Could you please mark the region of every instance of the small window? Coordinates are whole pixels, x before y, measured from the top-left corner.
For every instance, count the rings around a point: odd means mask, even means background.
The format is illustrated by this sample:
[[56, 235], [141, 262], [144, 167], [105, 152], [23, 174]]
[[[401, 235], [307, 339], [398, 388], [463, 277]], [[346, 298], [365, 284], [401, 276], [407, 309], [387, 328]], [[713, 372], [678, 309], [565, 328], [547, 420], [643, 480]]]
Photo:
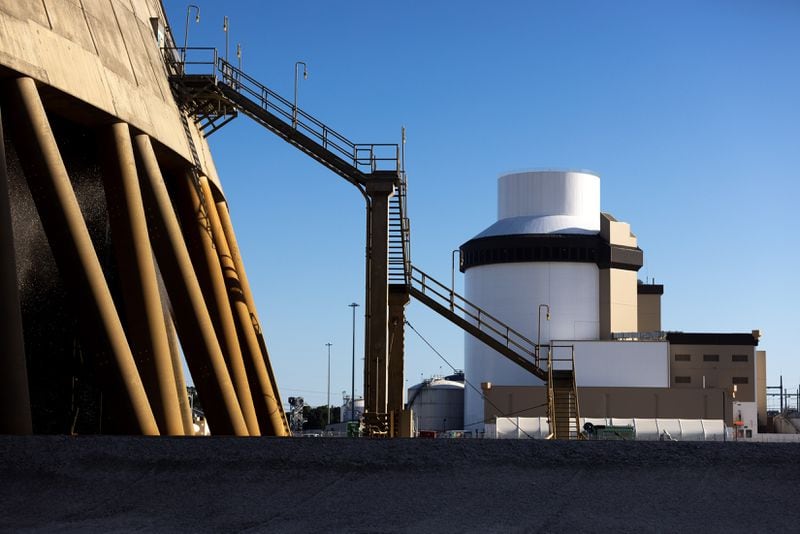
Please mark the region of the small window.
[[746, 354], [733, 354], [732, 357], [732, 362], [748, 362], [748, 355]]
[[691, 355], [689, 354], [675, 354], [675, 361], [679, 361], [686, 362], [691, 361]]
[[678, 384], [687, 384], [691, 383], [691, 377], [689, 376], [675, 376], [675, 383]]
[[748, 384], [749, 382], [749, 377], [733, 377], [732, 379], [732, 383], [735, 384]]
[[719, 355], [717, 354], [704, 354], [703, 357], [703, 361], [706, 362], [718, 362], [719, 360]]

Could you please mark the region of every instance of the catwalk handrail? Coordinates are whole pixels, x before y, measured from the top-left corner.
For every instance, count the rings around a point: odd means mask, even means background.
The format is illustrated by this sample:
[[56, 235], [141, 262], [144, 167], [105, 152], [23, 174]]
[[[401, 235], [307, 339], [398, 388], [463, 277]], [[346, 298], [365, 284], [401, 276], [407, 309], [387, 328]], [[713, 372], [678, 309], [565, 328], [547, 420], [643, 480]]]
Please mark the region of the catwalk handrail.
[[[350, 164], [356, 169], [362, 172], [373, 172], [377, 170], [399, 171], [399, 145], [395, 143], [355, 143], [298, 107], [287, 99], [264, 85], [220, 56], [215, 48], [180, 48], [173, 49], [164, 48], [165, 56], [181, 60], [181, 66], [178, 70], [179, 76], [192, 76], [203, 75], [211, 77], [215, 83], [221, 83], [249, 100], [296, 130], [301, 132], [320, 144], [324, 148]], [[193, 51], [213, 56], [203, 60], [190, 60], [190, 55]]]
[[478, 329], [488, 333], [511, 349], [523, 356], [527, 356], [538, 367], [540, 367], [536, 357], [537, 351], [537, 344], [478, 306], [470, 302], [450, 288], [439, 282], [411, 264], [410, 269], [410, 284], [424, 294], [434, 299], [440, 300], [440, 304], [445, 305], [453, 313], [459, 312], [463, 314], [465, 319], [471, 319]]

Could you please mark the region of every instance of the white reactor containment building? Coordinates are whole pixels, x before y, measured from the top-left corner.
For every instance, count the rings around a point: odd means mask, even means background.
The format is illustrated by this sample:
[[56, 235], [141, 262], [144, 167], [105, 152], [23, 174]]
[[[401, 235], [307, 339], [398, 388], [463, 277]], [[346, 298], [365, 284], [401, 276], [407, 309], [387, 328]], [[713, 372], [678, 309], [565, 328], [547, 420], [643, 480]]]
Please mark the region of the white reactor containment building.
[[[465, 298], [485, 310], [532, 340], [546, 344], [553, 340], [599, 340], [610, 332], [612, 316], [603, 313], [604, 301], [615, 300], [617, 311], [624, 310], [626, 300], [630, 300], [633, 319], [631, 326], [635, 329], [636, 271], [642, 266], [642, 254], [633, 238], [623, 246], [618, 246], [601, 231], [600, 178], [592, 173], [580, 171], [533, 171], [502, 175], [498, 181], [498, 221], [461, 246], [461, 268], [465, 275]], [[473, 384], [490, 383], [508, 386], [542, 385], [542, 382], [467, 333], [465, 339], [465, 379]], [[477, 390], [465, 388], [465, 430], [483, 429], [484, 402]], [[632, 288], [632, 295], [604, 299], [616, 278]], [[614, 331], [624, 331], [624, 326], [619, 313]]]

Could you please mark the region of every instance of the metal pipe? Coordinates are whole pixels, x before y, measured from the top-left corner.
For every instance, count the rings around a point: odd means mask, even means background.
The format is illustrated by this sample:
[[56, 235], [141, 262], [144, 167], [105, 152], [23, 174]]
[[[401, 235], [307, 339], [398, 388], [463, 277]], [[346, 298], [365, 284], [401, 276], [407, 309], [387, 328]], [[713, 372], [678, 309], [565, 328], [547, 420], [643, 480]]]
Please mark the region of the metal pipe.
[[16, 122], [19, 126], [19, 141], [15, 145], [27, 151], [26, 174], [36, 205], [60, 272], [74, 297], [80, 300], [92, 318], [98, 320], [99, 332], [107, 342], [140, 432], [147, 435], [158, 435], [159, 431], [121, 323], [57, 145], [35, 83], [31, 78], [22, 77], [9, 84], [10, 92], [15, 103]]
[[211, 231], [209, 227], [211, 213], [214, 209], [213, 198], [206, 193], [202, 193], [195, 188], [198, 184], [202, 188], [203, 177], [196, 184], [193, 171], [187, 171], [183, 179], [178, 181], [179, 208], [178, 212], [186, 238], [195, 245], [189, 251], [196, 269], [202, 273], [201, 280], [205, 279], [204, 293], [207, 305], [212, 312], [211, 318], [218, 336], [239, 403], [250, 435], [257, 436], [261, 433], [239, 341], [232, 309], [229, 300], [224, 276]]
[[236, 268], [244, 297], [248, 307], [259, 344], [269, 380], [272, 385], [273, 392], [282, 423], [283, 431], [276, 435], [283, 436], [290, 435], [289, 427], [272, 367], [267, 347], [263, 337], [263, 332], [254, 299], [233, 228], [228, 207], [226, 201], [219, 201], [216, 205], [221, 224]]
[[252, 370], [252, 402], [264, 435], [282, 435], [283, 425], [282, 415], [277, 403], [272, 384], [269, 379], [251, 317], [241, 286], [239, 277], [213, 198], [213, 194], [207, 178], [203, 176], [200, 180], [201, 190], [205, 199], [211, 234], [216, 251], [223, 278], [223, 288], [227, 288], [228, 309], [233, 311], [232, 319], [236, 324], [241, 335], [242, 360], [247, 356], [245, 367]]
[[25, 354], [22, 319], [17, 284], [15, 255], [11, 211], [9, 180], [6, 162], [2, 117], [0, 117], [0, 255], [2, 262], [0, 269], [0, 336], [3, 341], [3, 352], [0, 356], [0, 434], [10, 434], [25, 435], [32, 433], [32, 423]]
[[159, 426], [167, 435], [184, 435], [184, 429], [178, 402], [178, 397], [153, 256], [145, 216], [129, 128], [125, 122], [116, 122], [110, 126], [107, 137], [110, 141], [103, 179], [118, 269], [123, 289], [123, 300], [127, 319], [126, 330], [132, 351], [152, 405]]
[[147, 205], [152, 239], [158, 262], [168, 290], [175, 315], [177, 328], [186, 359], [204, 406], [204, 410], [213, 434], [234, 434], [240, 436], [248, 436], [248, 430], [207, 308], [176, 216], [149, 137], [145, 134], [135, 135], [134, 141], [142, 166], [143, 189]]

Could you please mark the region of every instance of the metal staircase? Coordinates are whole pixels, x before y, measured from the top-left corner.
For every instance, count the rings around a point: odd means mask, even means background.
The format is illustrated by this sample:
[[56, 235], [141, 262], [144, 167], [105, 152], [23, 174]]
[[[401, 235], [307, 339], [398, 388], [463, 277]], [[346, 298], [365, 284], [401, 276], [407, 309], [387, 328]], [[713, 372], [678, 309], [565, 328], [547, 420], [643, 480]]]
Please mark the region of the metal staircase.
[[[551, 426], [551, 438], [563, 440], [582, 439], [579, 424], [579, 407], [574, 368], [574, 346], [562, 346], [538, 345], [503, 322], [412, 265], [409, 265], [409, 293], [416, 299], [449, 320], [522, 368], [546, 382], [547, 386], [548, 416]], [[553, 349], [560, 353], [569, 349], [569, 356], [554, 356]], [[547, 349], [547, 358], [540, 358], [542, 348]]]
[[409, 287], [409, 294], [438, 313], [521, 367], [544, 381], [548, 380], [547, 370], [542, 368], [537, 360], [537, 344], [506, 324], [436, 280], [414, 266], [410, 266]]
[[406, 172], [401, 171], [398, 185], [395, 194], [390, 198], [389, 213], [388, 276], [390, 285], [410, 285], [411, 270], [410, 251], [410, 224], [406, 209], [407, 189]]
[[[574, 359], [574, 346], [558, 345], [560, 346], [548, 346], [548, 376], [547, 380], [548, 416], [550, 424], [550, 439], [569, 440], [582, 439], [577, 389], [575, 380]], [[557, 358], [553, 355], [554, 350], [563, 351], [569, 349], [569, 356]]]
[[378, 171], [390, 171], [399, 173], [399, 144], [355, 143], [306, 112], [219, 56], [215, 48], [164, 49], [165, 57], [179, 58], [180, 64], [170, 75], [170, 83], [183, 106], [197, 121], [206, 136], [217, 130], [241, 112], [355, 185], [363, 185], [371, 173]]

